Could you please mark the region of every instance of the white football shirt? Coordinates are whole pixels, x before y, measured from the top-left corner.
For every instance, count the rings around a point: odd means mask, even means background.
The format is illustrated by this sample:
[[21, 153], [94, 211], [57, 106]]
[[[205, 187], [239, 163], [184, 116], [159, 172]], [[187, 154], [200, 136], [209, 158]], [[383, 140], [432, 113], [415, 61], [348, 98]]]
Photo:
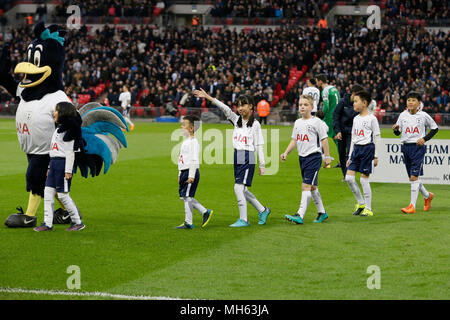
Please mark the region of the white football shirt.
[[[62, 102], [71, 102], [67, 95], [63, 91], [59, 90], [59, 91], [52, 93], [46, 95], [39, 100], [34, 100], [27, 102], [25, 100], [21, 99], [16, 112], [16, 129], [19, 142], [23, 151], [28, 154], [38, 154], [40, 155], [49, 154], [50, 144], [55, 127], [53, 116], [54, 111], [57, 103]], [[21, 97], [22, 88], [18, 87], [17, 96]]]
[[58, 133], [57, 128], [54, 132], [51, 140], [49, 156], [51, 157], [57, 157], [66, 158], [65, 172], [72, 173], [73, 166], [74, 162], [74, 140], [66, 141], [63, 140], [64, 136], [65, 136], [66, 132]]
[[373, 137], [379, 135], [380, 135], [380, 131], [378, 121], [376, 117], [372, 114], [369, 114], [365, 116], [358, 115], [353, 119], [352, 134], [352, 143], [356, 145], [366, 145], [370, 143], [374, 142]]
[[302, 94], [304, 95], [308, 95], [314, 98], [314, 107], [312, 111], [313, 112], [317, 112], [317, 108], [320, 100], [320, 91], [318, 88], [314, 87], [307, 87], [303, 90]]
[[418, 139], [423, 138], [426, 134], [427, 128], [434, 129], [438, 128], [436, 123], [429, 114], [423, 111], [417, 111], [414, 115], [409, 112], [409, 110], [404, 110], [400, 115], [396, 123], [400, 126], [399, 130], [401, 133], [401, 143], [416, 143]]
[[242, 120], [242, 127], [238, 128], [237, 124], [239, 116], [235, 113], [227, 106], [223, 103], [216, 99], [214, 99], [214, 104], [220, 108], [224, 113], [228, 120], [230, 120], [234, 126], [233, 135], [233, 145], [234, 149], [239, 150], [245, 150], [254, 152], [257, 146], [264, 144], [264, 139], [263, 137], [260, 123], [255, 119], [251, 127], [247, 127], [247, 121]]
[[118, 99], [121, 103], [122, 108], [126, 108], [131, 102], [131, 96], [130, 92], [123, 92], [119, 95], [119, 99]]
[[328, 137], [327, 132], [324, 125], [322, 120], [316, 117], [312, 117], [306, 120], [301, 118], [296, 120], [294, 126], [291, 137], [295, 141], [296, 139], [298, 155], [304, 157], [317, 152], [321, 153], [321, 140], [322, 140]]
[[199, 169], [199, 157], [200, 147], [198, 141], [195, 137], [190, 137], [185, 139], [182, 143], [180, 148], [180, 152], [178, 160], [178, 167], [179, 171], [183, 170], [190, 169], [189, 177], [195, 178], [195, 169]]

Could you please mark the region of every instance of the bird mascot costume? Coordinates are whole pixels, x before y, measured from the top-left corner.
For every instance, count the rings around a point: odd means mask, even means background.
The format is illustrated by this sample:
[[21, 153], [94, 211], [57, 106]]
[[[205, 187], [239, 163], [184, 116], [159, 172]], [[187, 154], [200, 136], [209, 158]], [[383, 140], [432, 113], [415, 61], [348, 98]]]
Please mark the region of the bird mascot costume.
[[[53, 113], [58, 102], [72, 102], [63, 90], [62, 77], [65, 59], [64, 38], [66, 31], [55, 25], [46, 26], [42, 22], [35, 25], [34, 30], [34, 39], [27, 47], [25, 61], [17, 64], [14, 69], [14, 73], [23, 75], [22, 80], [18, 83], [10, 73], [11, 63], [8, 43], [3, 47], [0, 54], [0, 83], [11, 95], [21, 98], [16, 113], [16, 129], [19, 143], [28, 160], [28, 166], [26, 172], [26, 191], [29, 192], [27, 209], [24, 213], [21, 205], [17, 207], [18, 212], [10, 215], [5, 221], [5, 225], [12, 228], [17, 227], [34, 227], [37, 223], [36, 214], [44, 193], [47, 171], [50, 159], [49, 155], [51, 138], [55, 128]], [[79, 120], [81, 124], [81, 138], [77, 132], [68, 131], [67, 140], [75, 138], [79, 141], [75, 155], [74, 174], [78, 167], [82, 176], [86, 178], [90, 175], [94, 177], [99, 175], [103, 166], [106, 174], [111, 164], [115, 162], [120, 148], [127, 147], [127, 141], [123, 132], [129, 130], [124, 118], [116, 109], [103, 106], [95, 102], [91, 102], [79, 109]], [[62, 204], [60, 208], [56, 210], [54, 216], [54, 223], [61, 224], [70, 223], [70, 218]]]

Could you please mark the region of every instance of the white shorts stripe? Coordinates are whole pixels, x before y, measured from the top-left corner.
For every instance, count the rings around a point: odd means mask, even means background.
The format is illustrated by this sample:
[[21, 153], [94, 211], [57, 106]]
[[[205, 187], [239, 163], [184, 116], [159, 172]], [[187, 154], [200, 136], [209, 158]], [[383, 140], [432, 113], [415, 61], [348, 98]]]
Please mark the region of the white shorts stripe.
[[186, 190], [186, 195], [184, 196], [189, 197], [191, 186], [193, 184], [189, 183], [191, 184], [188, 184], [188, 186]]
[[314, 185], [314, 182], [318, 174], [318, 171], [316, 171], [311, 182], [311, 185]]
[[248, 171], [250, 169], [246, 169], [243, 181], [244, 186], [245, 185], [247, 181]]
[[64, 191], [65, 193], [69, 192], [68, 184], [68, 180], [64, 178]]

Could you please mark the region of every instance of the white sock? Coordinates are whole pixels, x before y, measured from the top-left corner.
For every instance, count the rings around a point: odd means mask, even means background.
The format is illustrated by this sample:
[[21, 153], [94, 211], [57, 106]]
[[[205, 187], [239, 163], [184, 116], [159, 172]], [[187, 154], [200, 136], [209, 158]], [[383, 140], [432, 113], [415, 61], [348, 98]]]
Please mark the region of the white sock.
[[364, 196], [365, 202], [365, 208], [369, 209], [367, 210], [372, 210], [371, 205], [372, 195], [371, 188], [369, 180], [369, 178], [360, 177], [360, 181]]
[[49, 227], [53, 227], [54, 204], [54, 198], [56, 194], [56, 189], [54, 188], [49, 187], [45, 187], [44, 192], [44, 220], [45, 224]]
[[359, 205], [360, 204], [361, 205], [365, 203], [361, 193], [358, 185], [355, 179], [355, 176], [350, 175], [346, 175], [345, 180], [355, 197]]
[[133, 123], [128, 116], [126, 116], [124, 117], [127, 123], [132, 126], [135, 125]]
[[420, 186], [420, 182], [417, 180], [415, 181], [411, 181], [411, 204], [413, 204], [414, 208], [416, 207], [416, 203], [419, 191]]
[[185, 222], [191, 225], [193, 224], [193, 205], [190, 197], [185, 197], [183, 198], [185, 210]]
[[68, 212], [71, 218], [72, 223], [80, 224], [81, 222], [80, 216], [77, 208], [74, 202], [69, 195], [69, 193], [59, 193], [57, 194], [58, 198], [64, 206]]
[[423, 184], [420, 180], [418, 180], [419, 182], [419, 189], [422, 194], [426, 200], [427, 199], [428, 199], [430, 195], [428, 191], [426, 189]]
[[303, 219], [306, 212], [312, 196], [311, 193], [311, 191], [302, 191], [302, 194], [300, 206], [298, 212], [297, 212], [301, 217]]
[[252, 193], [248, 190], [247, 186], [245, 186], [244, 189], [244, 193], [246, 200], [250, 202], [259, 213], [265, 211], [265, 207], [263, 206], [262, 205]]
[[317, 187], [316, 189], [312, 190], [311, 193], [312, 199], [319, 213], [325, 213], [325, 210], [321, 196], [319, 191]]
[[194, 198], [191, 198], [191, 202], [193, 206], [193, 208], [195, 208], [197, 210], [203, 215], [207, 210], [205, 207]]
[[247, 217], [247, 203], [244, 191], [245, 186], [242, 184], [234, 184], [234, 189], [236, 196], [238, 204], [240, 219], [245, 221], [248, 222]]

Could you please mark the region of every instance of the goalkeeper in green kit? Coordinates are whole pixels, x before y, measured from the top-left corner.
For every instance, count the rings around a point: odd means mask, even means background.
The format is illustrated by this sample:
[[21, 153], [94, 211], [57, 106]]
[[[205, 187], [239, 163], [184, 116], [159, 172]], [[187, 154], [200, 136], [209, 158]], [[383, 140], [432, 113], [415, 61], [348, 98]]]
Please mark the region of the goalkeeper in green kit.
[[318, 86], [322, 93], [323, 106], [322, 110], [325, 116], [323, 120], [327, 125], [329, 129], [328, 134], [329, 137], [332, 138], [338, 148], [337, 138], [335, 139], [336, 134], [333, 128], [332, 122], [333, 118], [333, 113], [339, 101], [340, 97], [339, 92], [336, 87], [328, 84], [328, 80], [326, 74], [320, 74], [315, 77]]

